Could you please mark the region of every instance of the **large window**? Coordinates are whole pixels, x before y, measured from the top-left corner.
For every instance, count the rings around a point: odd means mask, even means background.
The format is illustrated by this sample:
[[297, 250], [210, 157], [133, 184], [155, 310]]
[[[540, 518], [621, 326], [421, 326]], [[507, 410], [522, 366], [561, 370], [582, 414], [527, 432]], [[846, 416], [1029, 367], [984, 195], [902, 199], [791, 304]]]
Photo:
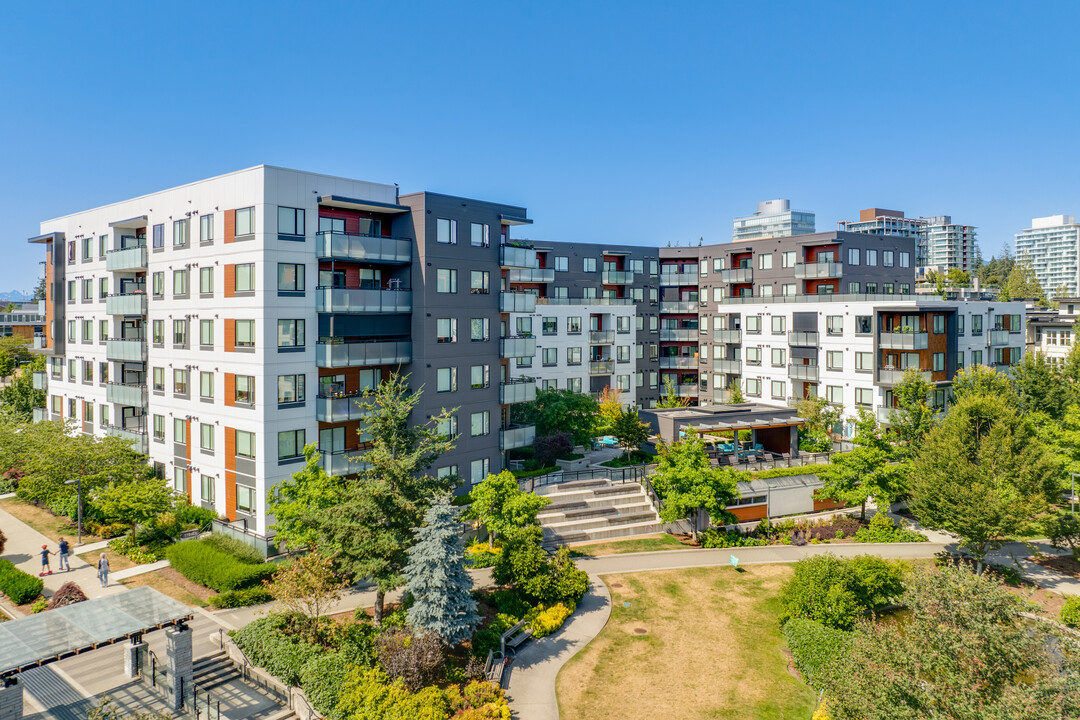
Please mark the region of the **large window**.
[[826, 317], [826, 329], [827, 335], [843, 335], [843, 315], [832, 315]]
[[567, 347], [567, 365], [580, 365], [582, 362], [582, 347]]
[[236, 496], [237, 510], [250, 514], [255, 512], [255, 489], [251, 487], [242, 485], [236, 485]]
[[557, 361], [558, 349], [555, 347], [551, 347], [542, 349], [542, 362], [543, 366], [548, 367], [557, 365]]
[[843, 406], [843, 386], [826, 386], [826, 398], [829, 403]]
[[278, 433], [278, 459], [281, 460], [297, 458], [302, 456], [305, 443], [306, 431], [303, 429], [283, 431]]
[[301, 319], [284, 319], [278, 321], [278, 348], [296, 348], [305, 346], [305, 320]]
[[474, 247], [488, 247], [489, 243], [489, 233], [487, 224], [471, 223], [471, 245]]
[[236, 456], [251, 459], [255, 459], [255, 434], [247, 431], [236, 430]]
[[207, 214], [200, 216], [200, 244], [212, 244], [214, 239], [214, 214]]
[[278, 207], [278, 233], [283, 235], [302, 236], [305, 234], [305, 210], [300, 208]]
[[234, 379], [235, 383], [235, 387], [234, 402], [238, 404], [250, 405], [254, 405], [255, 401], [255, 378], [251, 376], [236, 375]]
[[855, 387], [855, 405], [862, 407], [870, 407], [873, 403], [873, 390], [870, 388], [865, 388]]
[[437, 231], [437, 242], [444, 244], [456, 244], [457, 240], [456, 236], [457, 220], [439, 218], [436, 225]]
[[305, 289], [305, 264], [282, 263], [278, 263], [278, 292], [303, 292]]
[[746, 390], [746, 394], [755, 397], [760, 397], [761, 393], [761, 380], [757, 378], [748, 378], [745, 380]]
[[568, 271], [568, 257], [564, 256], [555, 256], [554, 261], [554, 267], [555, 271], [560, 272], [564, 272]]
[[542, 335], [555, 335], [558, 331], [557, 317], [542, 317]]
[[470, 292], [473, 294], [488, 294], [490, 290], [489, 287], [489, 272], [474, 270], [470, 272]]
[[843, 370], [843, 351], [830, 351], [832, 350], [826, 352], [826, 367], [830, 370]]
[[187, 442], [187, 423], [186, 419], [178, 418], [174, 418], [174, 442], [178, 444], [183, 444]]
[[188, 397], [189, 389], [189, 371], [186, 369], [174, 369], [174, 394], [180, 396]]
[[213, 267], [202, 267], [199, 272], [200, 284], [200, 295], [205, 296], [212, 296], [214, 289], [214, 285], [213, 281], [214, 275], [214, 271]]
[[761, 364], [762, 351], [760, 347], [748, 347], [744, 350], [747, 365], [760, 366]]
[[187, 269], [173, 270], [173, 297], [187, 297], [189, 293], [189, 275]]
[[187, 495], [188, 487], [190, 468], [184, 468], [176, 467], [174, 470], [174, 490], [178, 493]]
[[187, 348], [189, 344], [189, 323], [187, 319], [178, 319], [173, 321], [173, 341], [172, 343], [174, 348]]
[[201, 482], [201, 501], [208, 503], [213, 503], [215, 500], [215, 478], [212, 476], [204, 474], [200, 474]]
[[437, 282], [436, 287], [437, 293], [450, 294], [457, 292], [457, 269], [439, 268], [437, 271]]
[[870, 334], [872, 331], [872, 316], [855, 316], [855, 330], [856, 334]]
[[763, 253], [758, 256], [758, 268], [763, 270], [772, 269], [773, 265], [773, 257], [772, 253]]
[[203, 349], [212, 349], [214, 345], [214, 320], [199, 320], [200, 334], [200, 347]]
[[489, 318], [472, 318], [470, 321], [470, 340], [473, 342], [480, 342], [489, 340]]
[[567, 334], [581, 334], [582, 330], [582, 317], [577, 316], [567, 318]]
[[483, 411], [470, 414], [470, 434], [474, 437], [487, 435], [490, 431], [490, 415], [489, 411]]
[[484, 480], [489, 473], [489, 458], [470, 461], [470, 480], [473, 485], [478, 484]]
[[596, 258], [583, 258], [583, 272], [596, 272]]
[[159, 393], [164, 393], [165, 376], [163, 367], [154, 367], [152, 370], [152, 391]]
[[772, 348], [771, 353], [771, 363], [773, 367], [783, 367], [786, 363], [786, 349], [782, 348]]
[[152, 246], [154, 250], [164, 249], [164, 224], [155, 224], [152, 229]]
[[183, 219], [174, 221], [173, 226], [173, 244], [174, 248], [186, 248], [189, 244], [189, 228], [188, 219]]
[[452, 392], [457, 390], [457, 367], [437, 368], [437, 383], [436, 392]]
[[934, 353], [932, 358], [933, 362], [933, 371], [938, 372], [943, 372], [945, 369], [945, 353]]
[[745, 319], [745, 329], [748, 334], [760, 334], [762, 327], [762, 317], [759, 315], [748, 315]]
[[861, 372], [872, 372], [874, 368], [874, 364], [873, 360], [874, 356], [873, 352], [855, 352], [855, 359], [856, 362], [855, 367], [856, 371]]
[[470, 387], [473, 389], [481, 389], [489, 387], [489, 365], [474, 365], [470, 367]]
[[164, 297], [164, 288], [165, 284], [164, 279], [164, 271], [160, 272], [154, 272], [152, 275], [152, 294], [156, 297]]
[[777, 381], [775, 380], [771, 382], [771, 394], [773, 399], [782, 399], [786, 398], [786, 383], [782, 381]]
[[458, 419], [456, 415], [450, 415], [440, 419], [436, 422], [436, 431], [439, 436], [443, 438], [452, 439], [458, 435]]
[[152, 321], [151, 325], [152, 333], [151, 341], [154, 346], [164, 346], [164, 320], [157, 319]]
[[153, 417], [153, 436], [155, 440], [164, 441], [165, 433], [165, 420], [164, 416], [155, 414]]
[[305, 382], [306, 376], [302, 374], [278, 375], [278, 404], [300, 403], [305, 401]]
[[255, 320], [247, 320], [235, 320], [235, 346], [239, 348], [255, 348]]
[[436, 322], [436, 326], [437, 343], [449, 343], [456, 342], [457, 338], [457, 331], [456, 318], [437, 318]]
[[234, 289], [235, 295], [245, 294], [253, 294], [255, 290], [255, 267], [253, 263], [246, 263], [234, 265], [234, 276], [235, 280]]
[[211, 423], [200, 423], [200, 449], [205, 452], [212, 453], [215, 448], [215, 426]]
[[771, 319], [771, 331], [773, 335], [780, 335], [786, 332], [786, 316], [773, 316]]
[[255, 233], [255, 207], [248, 207], [235, 210], [235, 237], [251, 235]]

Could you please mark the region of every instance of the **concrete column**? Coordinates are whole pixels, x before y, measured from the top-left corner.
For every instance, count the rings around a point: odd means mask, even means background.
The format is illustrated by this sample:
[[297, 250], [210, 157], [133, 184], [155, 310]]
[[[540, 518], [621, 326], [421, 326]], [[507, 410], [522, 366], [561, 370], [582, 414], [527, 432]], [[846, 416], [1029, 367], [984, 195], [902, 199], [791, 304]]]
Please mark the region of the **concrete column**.
[[24, 708], [23, 701], [23, 686], [18, 677], [4, 679], [0, 685], [0, 720], [22, 720]]
[[125, 676], [129, 678], [136, 678], [140, 676], [142, 659], [146, 654], [147, 642], [132, 642], [125, 646], [124, 651], [124, 666]]
[[193, 683], [193, 667], [192, 634], [190, 628], [173, 627], [166, 629], [166, 669], [169, 677], [167, 702], [172, 710], [179, 710], [184, 702], [182, 692], [186, 691], [190, 694]]

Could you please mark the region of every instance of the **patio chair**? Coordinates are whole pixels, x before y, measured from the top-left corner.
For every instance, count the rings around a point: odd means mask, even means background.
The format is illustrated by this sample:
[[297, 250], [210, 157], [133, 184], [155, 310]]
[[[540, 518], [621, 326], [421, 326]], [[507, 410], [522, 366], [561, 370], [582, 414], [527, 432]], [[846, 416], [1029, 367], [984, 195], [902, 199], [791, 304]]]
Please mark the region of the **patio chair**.
[[782, 453], [782, 458], [784, 462], [786, 467], [791, 467], [791, 453]]

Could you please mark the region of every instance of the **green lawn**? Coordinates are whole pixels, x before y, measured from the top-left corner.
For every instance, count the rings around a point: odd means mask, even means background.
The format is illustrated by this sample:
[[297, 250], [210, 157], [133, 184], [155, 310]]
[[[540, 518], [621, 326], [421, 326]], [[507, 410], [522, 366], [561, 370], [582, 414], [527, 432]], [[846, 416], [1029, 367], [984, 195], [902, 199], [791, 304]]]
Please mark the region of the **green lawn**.
[[676, 720], [810, 720], [816, 705], [816, 694], [790, 673], [778, 622], [778, 589], [793, 571], [789, 565], [753, 565], [741, 572], [729, 567], [701, 568], [604, 576], [612, 595], [612, 614], [603, 631], [562, 669], [556, 683], [562, 720], [587, 720], [606, 718], [629, 720], [660, 718]]
[[661, 534], [637, 537], [620, 540], [607, 541], [575, 546], [570, 550], [573, 557], [587, 557], [616, 554], [684, 549], [688, 548], [674, 537], [665, 533]]

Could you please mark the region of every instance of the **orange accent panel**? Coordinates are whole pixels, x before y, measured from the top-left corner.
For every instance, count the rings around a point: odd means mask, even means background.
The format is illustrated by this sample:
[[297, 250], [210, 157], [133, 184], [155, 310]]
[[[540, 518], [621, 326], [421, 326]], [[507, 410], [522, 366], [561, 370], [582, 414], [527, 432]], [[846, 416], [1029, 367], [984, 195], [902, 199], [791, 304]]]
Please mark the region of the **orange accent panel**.
[[224, 213], [224, 243], [233, 243], [235, 240], [235, 209], [231, 210], [226, 210]]
[[845, 507], [845, 503], [827, 499], [823, 499], [819, 500], [815, 491], [813, 502], [813, 508], [814, 512], [829, 510]]
[[224, 401], [225, 406], [235, 406], [235, 374], [226, 372], [224, 375], [225, 394]]
[[224, 324], [224, 350], [227, 352], [235, 352], [235, 319], [226, 318]]
[[33, 340], [33, 327], [29, 325], [21, 325], [17, 326], [12, 326], [12, 332], [13, 336], [29, 340]]
[[737, 518], [739, 522], [747, 522], [764, 519], [767, 515], [767, 504], [756, 505], [729, 507], [726, 509], [730, 512]]
[[225, 476], [225, 496], [226, 500], [225, 505], [226, 514], [230, 521], [236, 521], [236, 476], [235, 469], [236, 447], [236, 429], [225, 426], [225, 465], [226, 469]]
[[235, 297], [235, 264], [226, 264], [224, 267], [224, 297], [229, 298]]

